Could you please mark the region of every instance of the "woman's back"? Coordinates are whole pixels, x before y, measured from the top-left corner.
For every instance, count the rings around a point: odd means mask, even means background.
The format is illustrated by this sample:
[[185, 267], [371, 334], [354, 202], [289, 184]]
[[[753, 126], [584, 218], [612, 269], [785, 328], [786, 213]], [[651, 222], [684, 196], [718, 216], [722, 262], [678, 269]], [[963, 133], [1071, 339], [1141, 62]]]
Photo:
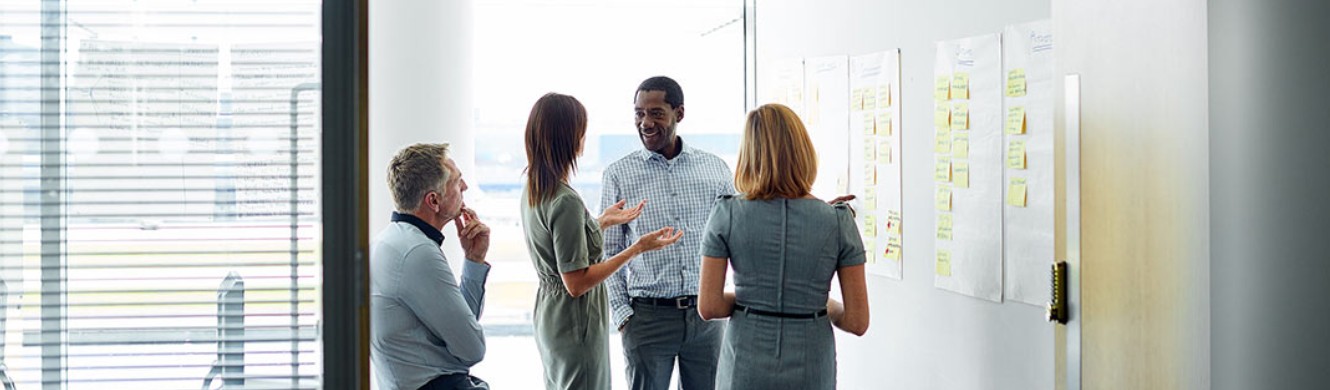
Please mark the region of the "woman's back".
[[825, 308], [831, 281], [843, 253], [850, 249], [842, 245], [845, 235], [841, 228], [848, 228], [856, 239], [858, 233], [853, 226], [843, 226], [838, 214], [843, 213], [850, 219], [848, 207], [829, 205], [818, 199], [745, 200], [734, 198], [723, 202], [728, 209], [730, 260], [735, 273], [736, 303], [758, 310], [791, 313], [815, 313]]
[[729, 322], [717, 379], [717, 389], [830, 389], [835, 387], [835, 348], [831, 325], [826, 309], [831, 279], [840, 267], [861, 264], [864, 260], [862, 244], [849, 209], [843, 205], [831, 206], [817, 199], [744, 200], [728, 196], [718, 203], [709, 222], [702, 249], [705, 256], [727, 258], [734, 271], [735, 309]]

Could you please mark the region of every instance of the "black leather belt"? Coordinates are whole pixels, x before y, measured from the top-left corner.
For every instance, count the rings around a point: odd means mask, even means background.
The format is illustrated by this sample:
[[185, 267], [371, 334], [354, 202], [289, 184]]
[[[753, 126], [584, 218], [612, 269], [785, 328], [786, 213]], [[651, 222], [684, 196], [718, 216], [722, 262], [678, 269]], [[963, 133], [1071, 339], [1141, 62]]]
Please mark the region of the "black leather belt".
[[644, 304], [656, 306], [672, 307], [678, 309], [688, 309], [696, 307], [697, 303], [697, 296], [679, 296], [681, 297], [667, 298], [658, 298], [636, 297], [632, 298], [632, 303]]
[[811, 319], [821, 317], [828, 314], [827, 310], [824, 309], [814, 313], [788, 313], [768, 311], [750, 308], [736, 303], [734, 306], [734, 311], [740, 311], [757, 315], [782, 318], [795, 319]]

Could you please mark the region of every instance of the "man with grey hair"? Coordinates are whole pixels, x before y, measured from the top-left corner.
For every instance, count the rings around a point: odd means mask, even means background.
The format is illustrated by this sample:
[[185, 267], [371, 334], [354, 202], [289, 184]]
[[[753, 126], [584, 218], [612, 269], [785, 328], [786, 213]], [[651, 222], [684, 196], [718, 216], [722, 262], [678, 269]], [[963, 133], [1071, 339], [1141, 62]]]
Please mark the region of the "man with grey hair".
[[[485, 260], [490, 241], [490, 229], [463, 203], [462, 194], [468, 187], [448, 152], [448, 144], [415, 144], [402, 149], [388, 165], [388, 182], [396, 208], [390, 224], [373, 239], [370, 259], [371, 285], [372, 357], [380, 390], [489, 389], [488, 383], [469, 375], [470, 368], [481, 360], [485, 353], [484, 335], [478, 320], [482, 312], [485, 291], [484, 286], [490, 267]], [[465, 259], [460, 284], [440, 249], [444, 239], [442, 228], [450, 222], [454, 225]]]

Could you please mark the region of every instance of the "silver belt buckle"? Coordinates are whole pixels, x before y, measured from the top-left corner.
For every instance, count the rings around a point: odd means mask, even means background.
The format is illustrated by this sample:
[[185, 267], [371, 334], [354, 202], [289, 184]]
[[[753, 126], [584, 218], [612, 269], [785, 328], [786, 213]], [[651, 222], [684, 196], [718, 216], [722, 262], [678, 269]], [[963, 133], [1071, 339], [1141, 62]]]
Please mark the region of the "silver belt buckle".
[[676, 305], [676, 309], [685, 310], [683, 309], [688, 309], [687, 301], [688, 297], [676, 297], [675, 300]]

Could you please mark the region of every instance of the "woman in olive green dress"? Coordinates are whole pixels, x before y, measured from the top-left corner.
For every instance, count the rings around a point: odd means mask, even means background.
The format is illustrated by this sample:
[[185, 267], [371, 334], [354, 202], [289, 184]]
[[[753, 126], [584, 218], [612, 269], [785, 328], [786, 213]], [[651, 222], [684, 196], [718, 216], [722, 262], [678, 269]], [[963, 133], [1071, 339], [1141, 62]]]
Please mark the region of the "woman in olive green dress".
[[673, 244], [684, 234], [669, 227], [644, 235], [626, 250], [608, 259], [603, 259], [601, 230], [633, 220], [641, 213], [646, 201], [626, 210], [622, 202], [606, 210], [599, 219], [591, 217], [578, 193], [567, 183], [584, 143], [587, 119], [584, 106], [571, 96], [550, 93], [540, 98], [532, 109], [526, 128], [525, 141], [528, 164], [521, 213], [528, 249], [539, 280], [533, 320], [537, 345], [544, 365], [546, 389], [607, 389], [611, 388], [608, 343], [608, 306], [606, 292], [602, 282], [637, 255]]

